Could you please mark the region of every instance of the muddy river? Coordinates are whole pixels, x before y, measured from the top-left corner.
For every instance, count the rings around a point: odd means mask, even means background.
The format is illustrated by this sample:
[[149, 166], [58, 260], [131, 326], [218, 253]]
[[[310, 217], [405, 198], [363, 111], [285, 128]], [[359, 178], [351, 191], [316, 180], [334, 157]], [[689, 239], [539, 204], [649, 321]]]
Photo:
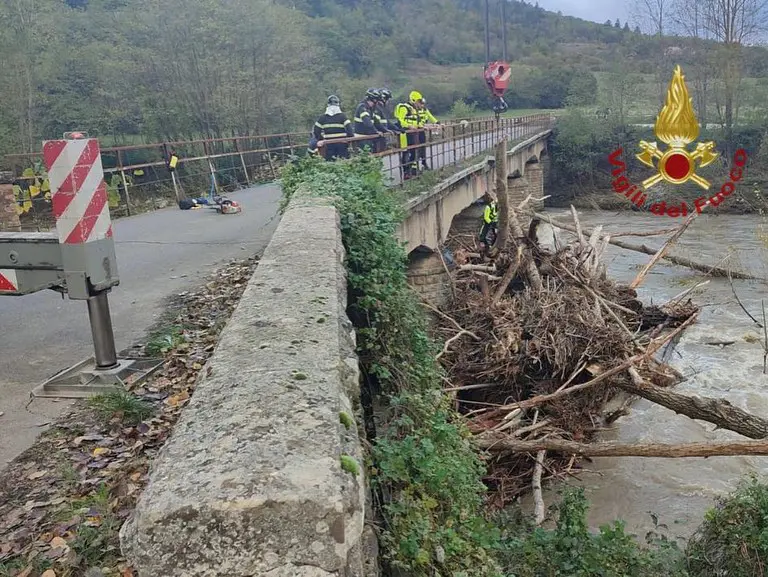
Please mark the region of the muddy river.
[[[625, 519], [629, 531], [641, 537], [654, 526], [650, 513], [658, 514], [659, 522], [669, 525], [669, 536], [686, 538], [694, 531], [715, 496], [731, 490], [742, 475], [752, 471], [768, 475], [768, 457], [714, 457], [705, 459], [622, 458], [597, 458], [583, 466], [591, 472], [582, 474], [578, 482], [584, 486], [591, 501], [590, 522], [593, 527], [617, 519]], [[703, 308], [699, 321], [685, 332], [669, 361], [689, 378], [675, 389], [683, 393], [726, 398], [733, 404], [762, 416], [768, 416], [768, 376], [763, 375], [763, 350], [760, 342], [749, 342], [749, 335], [762, 338], [762, 332], [737, 305], [728, 279], [712, 279], [709, 284], [693, 293], [693, 300]], [[768, 221], [758, 216], [707, 216], [701, 215], [683, 235], [674, 253], [703, 263], [728, 265], [768, 279]], [[693, 442], [744, 438], [726, 431], [714, 431], [714, 424], [689, 419], [643, 399], [632, 406], [631, 414], [618, 420], [611, 430], [603, 434], [603, 439], [625, 442]], [[702, 275], [688, 269], [662, 262], [653, 269], [638, 292], [644, 302], [663, 303], [692, 286]], [[580, 215], [583, 226], [603, 225], [610, 232], [648, 231], [671, 227], [683, 220], [638, 213], [582, 211]], [[630, 282], [649, 256], [611, 246], [607, 256], [609, 274], [616, 280]], [[743, 304], [757, 318], [762, 318], [761, 299], [765, 299], [768, 311], [768, 285], [754, 281], [734, 280], [734, 287]], [[658, 248], [666, 237], [625, 237], [625, 241]], [[569, 212], [558, 209], [549, 209], [554, 218], [570, 221]], [[547, 504], [557, 500], [556, 487], [550, 487], [545, 497]], [[704, 344], [713, 341], [736, 341], [731, 346], [715, 346]], [[551, 240], [551, 228], [540, 232], [541, 241]]]

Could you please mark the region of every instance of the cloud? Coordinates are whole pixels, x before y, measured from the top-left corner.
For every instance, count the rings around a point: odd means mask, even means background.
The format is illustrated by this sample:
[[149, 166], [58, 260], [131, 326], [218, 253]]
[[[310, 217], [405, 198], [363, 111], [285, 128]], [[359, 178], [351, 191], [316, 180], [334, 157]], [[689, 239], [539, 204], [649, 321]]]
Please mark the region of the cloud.
[[561, 11], [565, 15], [575, 16], [581, 18], [597, 22], [602, 23], [609, 19], [614, 22], [618, 17], [623, 24], [629, 16], [628, 3], [626, 0], [538, 0], [540, 7], [553, 12]]

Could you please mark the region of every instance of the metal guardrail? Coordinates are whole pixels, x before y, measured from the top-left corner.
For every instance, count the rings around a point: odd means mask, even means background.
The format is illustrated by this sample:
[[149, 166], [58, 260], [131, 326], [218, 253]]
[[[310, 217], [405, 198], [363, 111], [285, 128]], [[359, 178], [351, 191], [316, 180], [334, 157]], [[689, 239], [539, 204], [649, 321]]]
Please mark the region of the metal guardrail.
[[391, 185], [403, 184], [406, 174], [406, 165], [411, 159], [406, 156], [411, 151], [415, 152], [416, 160], [420, 165], [423, 161], [428, 170], [437, 170], [451, 166], [455, 166], [484, 152], [491, 149], [505, 138], [511, 142], [530, 136], [552, 127], [554, 120], [550, 115], [533, 115], [515, 118], [487, 119], [471, 122], [440, 125], [426, 129], [426, 142], [402, 148], [393, 149], [374, 154], [382, 158], [384, 165], [384, 172]]
[[[102, 148], [101, 155], [109, 196], [110, 210], [113, 216], [122, 216], [175, 204], [175, 196], [172, 179], [166, 163], [172, 151], [179, 155], [180, 163], [176, 170], [176, 178], [185, 194], [191, 197], [207, 196], [213, 186], [216, 193], [232, 191], [255, 184], [273, 181], [279, 178], [281, 169], [290, 161], [307, 153], [308, 133], [284, 133], [278, 134], [178, 141]], [[525, 137], [552, 125], [553, 117], [549, 115], [533, 115], [515, 118], [483, 118], [450, 122], [410, 133], [424, 133], [423, 143], [400, 148], [397, 135], [389, 134], [378, 141], [374, 155], [382, 158], [385, 175], [390, 184], [398, 185], [405, 180], [405, 157], [413, 151], [420, 165], [422, 158], [430, 170], [435, 170], [459, 163], [491, 148], [503, 138], [513, 140]], [[6, 155], [6, 163], [12, 167], [22, 222], [26, 229], [48, 230], [52, 224], [50, 198], [41, 153]], [[348, 143], [353, 151], [373, 144], [368, 136], [337, 140]]]

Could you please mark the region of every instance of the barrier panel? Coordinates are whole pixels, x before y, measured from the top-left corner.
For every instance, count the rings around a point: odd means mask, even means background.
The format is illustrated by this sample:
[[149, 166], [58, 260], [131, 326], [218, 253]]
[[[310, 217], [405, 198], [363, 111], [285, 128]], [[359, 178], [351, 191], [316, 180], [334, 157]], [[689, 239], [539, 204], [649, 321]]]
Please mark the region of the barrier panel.
[[34, 396], [78, 397], [121, 388], [125, 376], [148, 376], [144, 368], [159, 365], [154, 361], [119, 360], [116, 353], [107, 294], [119, 282], [110, 215], [99, 144], [96, 139], [83, 137], [79, 134], [65, 139], [48, 141], [43, 144], [43, 154], [51, 193], [50, 200], [55, 232], [0, 232], [0, 296], [19, 296], [49, 289], [65, 294], [72, 300], [86, 300], [95, 352], [94, 357], [56, 375], [34, 390]]

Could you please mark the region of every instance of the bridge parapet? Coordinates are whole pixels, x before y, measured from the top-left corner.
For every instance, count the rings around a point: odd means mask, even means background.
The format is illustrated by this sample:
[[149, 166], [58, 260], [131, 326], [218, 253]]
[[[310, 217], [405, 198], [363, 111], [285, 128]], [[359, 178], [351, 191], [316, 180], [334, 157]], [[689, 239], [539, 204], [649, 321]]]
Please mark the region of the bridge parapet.
[[122, 549], [143, 577], [175, 576], [196, 577], [357, 577], [373, 575], [375, 540], [365, 526], [366, 484], [361, 445], [355, 423], [359, 405], [359, 376], [353, 328], [345, 313], [347, 296], [343, 246], [336, 208], [320, 200], [306, 198], [297, 193], [278, 227], [226, 328], [189, 404], [171, 436], [154, 463], [149, 483], [121, 534]]
[[[375, 577], [376, 538], [367, 524], [367, 491], [361, 442], [353, 422], [360, 422], [358, 361], [354, 352], [354, 329], [346, 315], [347, 287], [338, 213], [329, 200], [312, 197], [296, 192], [225, 330], [178, 424], [153, 464], [149, 481], [130, 520], [122, 528], [120, 538], [123, 551], [141, 577]], [[449, 178], [442, 186], [408, 203], [411, 216], [400, 231], [411, 231], [419, 245], [435, 248], [447, 237], [454, 217], [489, 189], [492, 165], [486, 160]], [[509, 155], [524, 157], [523, 172], [528, 161], [543, 154], [548, 130], [512, 149]], [[429, 262], [423, 262], [424, 291], [441, 281], [439, 255], [427, 251]]]

